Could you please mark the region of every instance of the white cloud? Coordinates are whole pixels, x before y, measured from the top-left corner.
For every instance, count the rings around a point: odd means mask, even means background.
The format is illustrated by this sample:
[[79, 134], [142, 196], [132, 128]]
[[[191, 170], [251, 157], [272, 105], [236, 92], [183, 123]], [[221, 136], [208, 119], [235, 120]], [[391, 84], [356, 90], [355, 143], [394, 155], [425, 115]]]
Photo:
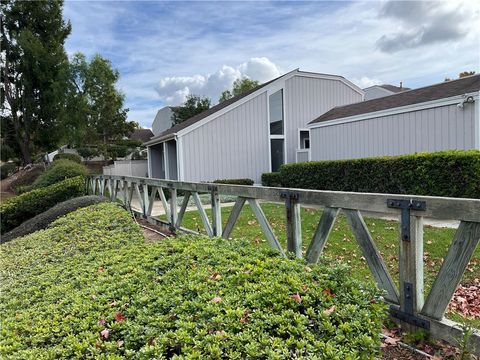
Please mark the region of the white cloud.
[[236, 67], [224, 65], [218, 70], [213, 73], [203, 75], [199, 74], [188, 76], [164, 77], [159, 80], [156, 89], [161, 101], [168, 105], [177, 105], [185, 101], [186, 97], [190, 94], [210, 97], [215, 104], [221, 93], [225, 90], [231, 88], [234, 81], [239, 78], [246, 77], [258, 81], [262, 83], [279, 76], [281, 72], [278, 66], [264, 56], [260, 58], [252, 58]]
[[359, 79], [355, 78], [352, 79], [353, 84], [354, 83], [358, 86], [363, 89], [369, 87], [376, 85], [379, 85], [383, 83], [381, 80], [374, 78], [370, 78], [366, 76], [364, 76], [360, 78]]

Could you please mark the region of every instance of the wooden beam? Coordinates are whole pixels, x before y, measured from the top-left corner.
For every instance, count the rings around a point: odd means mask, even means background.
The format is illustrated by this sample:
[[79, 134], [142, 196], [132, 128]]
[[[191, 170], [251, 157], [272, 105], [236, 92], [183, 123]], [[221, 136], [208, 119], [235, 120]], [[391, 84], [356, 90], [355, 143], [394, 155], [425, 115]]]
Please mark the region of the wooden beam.
[[170, 223], [173, 229], [174, 228], [175, 228], [177, 221], [178, 214], [177, 205], [177, 190], [171, 187], [170, 192]]
[[213, 238], [213, 231], [211, 226], [207, 215], [197, 192], [192, 192], [191, 194], [195, 204], [199, 212], [200, 217], [208, 236]]
[[171, 216], [170, 215], [170, 208], [162, 187], [157, 187], [157, 190], [161, 200], [163, 208], [167, 218], [167, 220], [170, 220]]
[[[399, 260], [400, 309], [404, 312], [417, 315], [423, 307], [424, 299], [424, 293], [423, 289], [424, 285], [423, 250], [423, 217], [410, 216], [410, 241], [404, 241], [399, 234], [400, 247]], [[404, 328], [408, 331], [416, 331], [416, 328], [404, 323]]]
[[140, 209], [143, 214], [145, 214], [145, 205], [143, 199], [143, 197], [140, 190], [140, 186], [139, 183], [134, 183], [133, 186], [134, 189], [139, 201]]
[[257, 199], [250, 199], [249, 197], [248, 201], [263, 231], [265, 236], [271, 247], [279, 251], [284, 257], [285, 255], [284, 250], [279, 242], [276, 237], [264, 213], [259, 204]]
[[[299, 189], [293, 189], [299, 196], [303, 205], [318, 205], [330, 207], [376, 212], [387, 214], [398, 214], [400, 210], [387, 207], [387, 200], [392, 198], [401, 200], [426, 201], [426, 209], [422, 211], [411, 210], [412, 215], [428, 217], [438, 219], [452, 219], [477, 222], [480, 211], [480, 199], [467, 199], [408, 195], [330, 191]], [[143, 181], [149, 185], [154, 186], [167, 187], [172, 186], [178, 190], [185, 190], [193, 192], [209, 192], [209, 187], [217, 185], [218, 194], [261, 199], [265, 201], [279, 201], [281, 193], [287, 190], [283, 188], [274, 188], [255, 186], [249, 186], [221, 184], [195, 183], [139, 177], [123, 177], [132, 182]], [[123, 178], [115, 175], [104, 175], [110, 178]]]
[[433, 284], [422, 311], [423, 314], [438, 320], [442, 319], [447, 307], [476, 248], [480, 240], [480, 223], [468, 222], [461, 222], [456, 232], [452, 243], [446, 256], [439, 272]]
[[302, 244], [301, 221], [301, 207], [299, 203], [293, 199], [287, 198], [285, 203], [286, 223], [287, 247], [287, 251], [294, 253], [297, 258], [302, 258]]
[[149, 201], [150, 197], [149, 196], [148, 185], [146, 184], [142, 184], [142, 188], [143, 192], [142, 191], [143, 199], [143, 215], [145, 218], [148, 214], [148, 210], [150, 206]]
[[151, 216], [153, 209], [157, 192], [158, 187], [153, 187], [151, 190], [150, 196], [149, 196], [147, 212], [147, 216]]
[[216, 236], [221, 236], [222, 232], [221, 206], [221, 204], [218, 192], [216, 190], [212, 190], [211, 193], [211, 200], [212, 222], [212, 227], [213, 235]]
[[232, 209], [229, 217], [225, 226], [223, 230], [222, 237], [226, 239], [228, 239], [231, 233], [245, 203], [246, 199], [242, 197], [237, 197], [236, 201]]
[[180, 228], [184, 215], [188, 206], [189, 201], [190, 197], [190, 191], [189, 193], [188, 191], [184, 193], [184, 195], [179, 213], [178, 214], [176, 225], [175, 227], [178, 228]]
[[377, 248], [369, 232], [361, 213], [357, 210], [344, 210], [349, 224], [362, 251], [364, 257], [379, 287], [387, 292], [385, 297], [388, 301], [399, 304], [399, 298], [398, 291], [393, 280], [390, 275], [380, 253]]
[[322, 215], [316, 229], [313, 237], [306, 254], [306, 260], [310, 263], [317, 263], [319, 259], [325, 245], [327, 241], [334, 224], [339, 211], [339, 208], [332, 208], [326, 207], [323, 211]]

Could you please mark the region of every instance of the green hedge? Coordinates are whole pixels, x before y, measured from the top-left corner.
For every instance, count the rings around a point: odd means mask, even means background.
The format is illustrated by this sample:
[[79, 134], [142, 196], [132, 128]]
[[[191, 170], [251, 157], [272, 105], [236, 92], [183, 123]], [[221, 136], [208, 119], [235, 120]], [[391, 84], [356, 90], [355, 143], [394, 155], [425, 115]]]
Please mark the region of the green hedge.
[[36, 189], [8, 199], [0, 206], [0, 232], [3, 233], [16, 227], [24, 221], [29, 219], [45, 211], [58, 203], [74, 197], [82, 195], [85, 191], [85, 183], [84, 178], [80, 176], [62, 181], [44, 188]]
[[251, 179], [245, 178], [241, 178], [243, 179], [219, 179], [212, 182], [214, 183], [223, 184], [242, 185], [249, 185], [249, 186], [254, 184], [254, 181]]
[[391, 157], [384, 157], [335, 161], [323, 161], [283, 165], [280, 170], [280, 174], [282, 186], [296, 188], [345, 191], [409, 194], [469, 198], [480, 198], [480, 151], [476, 150], [468, 151], [447, 151]]
[[73, 161], [77, 163], [82, 163], [82, 159], [79, 155], [71, 153], [59, 153], [54, 156], [53, 161], [62, 160], [68, 160]]
[[0, 166], [0, 179], [2, 180], [6, 178], [12, 174], [17, 168], [16, 164], [12, 163], [5, 163]]
[[263, 186], [272, 187], [280, 187], [282, 186], [281, 181], [281, 177], [280, 172], [273, 172], [271, 173], [263, 173], [261, 177], [262, 184]]
[[2, 319], [2, 335], [0, 339], [0, 358], [122, 358], [145, 359], [181, 358], [202, 359], [279, 359], [302, 358], [333, 359], [372, 359], [379, 355], [381, 324], [387, 310], [376, 289], [353, 280], [347, 267], [321, 265], [307, 266], [303, 260], [281, 258], [276, 251], [241, 240], [210, 239], [198, 236], [168, 239], [153, 243], [145, 243], [140, 229], [131, 219], [127, 212], [114, 204], [110, 203], [81, 209], [54, 222], [48, 229], [1, 245], [0, 274], [4, 280], [0, 283], [0, 315]]
[[42, 174], [37, 178], [33, 184], [33, 188], [36, 189], [48, 186], [63, 180], [74, 177], [81, 176], [85, 177], [88, 173], [88, 169], [85, 165], [66, 159], [61, 159], [53, 162], [53, 164]]

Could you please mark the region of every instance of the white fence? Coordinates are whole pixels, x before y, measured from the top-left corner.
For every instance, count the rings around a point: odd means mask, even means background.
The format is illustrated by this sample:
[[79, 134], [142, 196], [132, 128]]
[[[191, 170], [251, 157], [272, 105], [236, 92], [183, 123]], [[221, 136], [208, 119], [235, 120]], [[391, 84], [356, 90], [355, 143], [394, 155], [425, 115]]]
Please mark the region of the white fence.
[[148, 173], [148, 164], [147, 160], [117, 160], [111, 165], [103, 167], [103, 174], [106, 175], [125, 176], [142, 177], [146, 177]]

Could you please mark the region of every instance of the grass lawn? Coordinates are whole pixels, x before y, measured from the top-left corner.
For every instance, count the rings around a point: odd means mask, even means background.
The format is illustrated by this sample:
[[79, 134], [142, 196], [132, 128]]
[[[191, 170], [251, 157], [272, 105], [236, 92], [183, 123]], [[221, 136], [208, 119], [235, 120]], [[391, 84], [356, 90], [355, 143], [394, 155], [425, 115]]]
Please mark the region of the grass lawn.
[[[374, 280], [351, 231], [345, 217], [341, 214], [337, 219], [324, 251], [323, 256], [331, 261], [346, 262], [353, 268], [352, 276], [362, 279]], [[427, 294], [440, 268], [443, 258], [446, 254], [455, 233], [455, 229], [437, 228], [424, 226], [425, 293]], [[398, 222], [371, 218], [364, 218], [369, 230], [386, 263], [391, 275], [398, 285], [398, 241], [399, 237]], [[248, 204], [246, 204], [243, 209], [231, 236], [233, 238], [245, 238], [255, 244], [269, 246], [258, 223]], [[284, 247], [286, 246], [285, 217], [284, 206], [279, 204], [263, 203], [262, 207], [277, 237]], [[303, 249], [306, 251], [319, 221], [322, 211], [302, 208], [302, 225]], [[480, 277], [480, 247], [477, 247], [473, 257], [462, 279], [462, 285], [470, 284], [473, 279]], [[185, 213], [182, 226], [205, 233], [199, 214], [195, 211]], [[457, 314], [450, 313], [446, 316], [453, 320], [470, 324], [476, 328], [480, 329], [480, 319], [465, 319]], [[222, 208], [222, 220], [225, 225], [232, 208]], [[211, 219], [211, 211], [207, 209], [207, 214]]]

